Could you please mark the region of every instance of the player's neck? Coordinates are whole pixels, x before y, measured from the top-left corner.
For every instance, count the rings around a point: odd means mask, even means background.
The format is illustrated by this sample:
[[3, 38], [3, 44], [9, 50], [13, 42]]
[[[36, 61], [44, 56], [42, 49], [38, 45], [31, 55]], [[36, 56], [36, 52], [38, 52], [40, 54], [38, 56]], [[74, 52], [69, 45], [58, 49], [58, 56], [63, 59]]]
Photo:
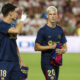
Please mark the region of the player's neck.
[[4, 16], [3, 21], [9, 24], [13, 23], [12, 22], [12, 18], [11, 20], [9, 17], [5, 17]]
[[56, 23], [51, 23], [49, 21], [47, 25], [52, 28], [55, 28], [56, 27]]

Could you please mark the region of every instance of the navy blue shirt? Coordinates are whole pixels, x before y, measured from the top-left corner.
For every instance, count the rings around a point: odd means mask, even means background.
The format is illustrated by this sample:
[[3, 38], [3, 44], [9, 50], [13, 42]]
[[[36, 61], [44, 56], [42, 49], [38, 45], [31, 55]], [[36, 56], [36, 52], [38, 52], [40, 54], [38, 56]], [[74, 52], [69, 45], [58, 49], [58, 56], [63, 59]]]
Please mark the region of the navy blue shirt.
[[16, 27], [12, 24], [9, 24], [3, 21], [0, 21], [0, 61], [19, 61], [17, 53], [17, 49], [16, 38], [16, 34], [9, 34], [8, 32], [9, 28], [14, 27]]
[[[47, 25], [45, 25], [41, 28], [40, 29], [38, 32], [36, 40], [36, 43], [38, 43], [44, 46], [51, 45], [56, 42], [59, 42], [64, 44], [65, 42], [66, 44], [66, 39], [63, 31], [62, 28], [57, 25], [56, 26], [55, 28], [52, 28]], [[49, 50], [41, 51], [42, 55], [41, 53], [41, 62], [46, 64], [50, 64], [52, 54], [56, 51], [53, 49]]]

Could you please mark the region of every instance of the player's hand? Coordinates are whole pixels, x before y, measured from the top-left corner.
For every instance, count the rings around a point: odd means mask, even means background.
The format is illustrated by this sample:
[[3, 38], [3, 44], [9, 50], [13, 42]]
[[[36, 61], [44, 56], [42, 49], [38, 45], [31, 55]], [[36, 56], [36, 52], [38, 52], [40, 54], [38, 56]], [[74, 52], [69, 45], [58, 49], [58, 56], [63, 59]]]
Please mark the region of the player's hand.
[[20, 68], [23, 66], [25, 66], [22, 60], [20, 63]]
[[25, 21], [27, 17], [27, 15], [22, 13], [20, 21]]
[[50, 49], [55, 49], [57, 44], [55, 43], [52, 45], [50, 45]]
[[56, 53], [60, 54], [64, 54], [66, 52], [65, 49], [56, 49]]

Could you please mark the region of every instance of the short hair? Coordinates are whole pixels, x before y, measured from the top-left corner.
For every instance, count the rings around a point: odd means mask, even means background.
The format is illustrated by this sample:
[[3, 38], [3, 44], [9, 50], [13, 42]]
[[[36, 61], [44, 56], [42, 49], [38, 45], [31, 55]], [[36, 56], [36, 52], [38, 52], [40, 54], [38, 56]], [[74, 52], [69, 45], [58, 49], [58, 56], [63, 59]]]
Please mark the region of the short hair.
[[49, 6], [46, 10], [47, 14], [49, 10], [56, 10], [57, 13], [57, 8], [54, 6]]
[[16, 7], [17, 6], [12, 5], [14, 4], [8, 3], [6, 4], [4, 4], [1, 10], [1, 11], [3, 15], [3, 16], [7, 16], [10, 11], [14, 11]]

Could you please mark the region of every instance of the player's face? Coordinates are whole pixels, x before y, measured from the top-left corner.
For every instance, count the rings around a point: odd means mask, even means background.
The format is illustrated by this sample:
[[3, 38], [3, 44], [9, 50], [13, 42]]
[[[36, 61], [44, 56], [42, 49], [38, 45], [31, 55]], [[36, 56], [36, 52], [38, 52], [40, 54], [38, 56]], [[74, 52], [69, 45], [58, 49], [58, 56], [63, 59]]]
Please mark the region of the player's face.
[[17, 11], [15, 10], [11, 12], [11, 16], [12, 20], [16, 20], [18, 16]]
[[49, 10], [47, 14], [47, 18], [49, 22], [54, 23], [57, 21], [57, 14], [56, 10]]

